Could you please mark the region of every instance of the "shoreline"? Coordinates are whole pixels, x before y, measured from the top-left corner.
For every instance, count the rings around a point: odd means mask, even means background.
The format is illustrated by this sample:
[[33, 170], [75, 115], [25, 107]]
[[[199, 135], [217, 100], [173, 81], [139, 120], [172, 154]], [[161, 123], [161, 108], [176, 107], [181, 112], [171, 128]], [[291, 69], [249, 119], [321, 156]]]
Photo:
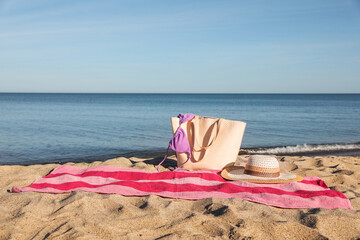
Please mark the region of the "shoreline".
[[[208, 198], [200, 200], [188, 200], [165, 198], [152, 195], [144, 197], [127, 197], [117, 194], [100, 194], [80, 191], [60, 194], [52, 194], [31, 192], [11, 193], [10, 189], [14, 186], [23, 187], [46, 175], [59, 165], [55, 163], [23, 166], [17, 165], [0, 166], [0, 183], [1, 187], [0, 198], [2, 202], [0, 225], [4, 226], [0, 231], [0, 239], [23, 239], [27, 238], [40, 239], [144, 239], [210, 239], [357, 239], [360, 235], [360, 171], [360, 156], [284, 156], [280, 162], [281, 169], [304, 176], [319, 176], [332, 190], [341, 191], [349, 199], [354, 210], [313, 208], [314, 209], [284, 209], [256, 203], [237, 198], [224, 199], [216, 198]], [[114, 158], [103, 161], [82, 162], [78, 163], [69, 162], [65, 164], [83, 168], [106, 165], [145, 170], [155, 172], [157, 163], [163, 159], [159, 157], [138, 158], [134, 156]], [[177, 164], [173, 154], [160, 170], [164, 171], [168, 167]]]
[[[80, 162], [90, 163], [96, 161], [105, 161], [109, 159], [125, 157], [126, 158], [136, 157], [137, 158], [163, 158], [166, 151], [155, 150], [157, 151], [131, 151], [123, 153], [116, 154], [112, 154], [93, 156], [88, 156], [69, 158], [55, 159], [51, 161], [35, 160], [26, 161], [22, 161], [14, 163], [8, 162], [1, 162], [0, 158], [0, 166], [8, 166], [17, 165], [28, 166], [36, 164], [62, 164], [67, 162], [82, 163]], [[247, 148], [243, 148], [239, 150], [239, 155], [253, 155], [257, 154], [266, 155], [291, 156], [296, 156], [300, 157], [305, 156], [309, 157], [324, 156], [348, 156], [353, 157], [360, 156], [360, 149], [350, 149], [328, 150], [307, 151], [297, 152], [272, 153], [271, 150], [276, 149], [285, 149], [289, 147], [304, 146], [327, 146], [330, 144], [303, 144], [305, 145], [283, 146], [252, 147]], [[170, 149], [168, 156], [175, 156], [175, 152]], [[360, 142], [350, 143], [348, 144], [359, 144], [360, 148]]]

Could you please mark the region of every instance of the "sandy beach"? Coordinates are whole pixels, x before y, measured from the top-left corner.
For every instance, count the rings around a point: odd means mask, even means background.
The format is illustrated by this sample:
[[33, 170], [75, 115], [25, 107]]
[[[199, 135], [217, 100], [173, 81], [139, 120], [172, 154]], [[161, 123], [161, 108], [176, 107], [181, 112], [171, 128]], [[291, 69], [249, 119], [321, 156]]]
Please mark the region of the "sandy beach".
[[[251, 202], [240, 199], [226, 199], [210, 198], [199, 200], [185, 200], [164, 198], [156, 196], [140, 197], [128, 197], [112, 194], [100, 194], [88, 192], [77, 192], [62, 194], [52, 194], [29, 192], [11, 193], [11, 188], [15, 185], [21, 187], [29, 185], [36, 179], [47, 174], [59, 164], [32, 165], [28, 166], [0, 166], [0, 182], [2, 190], [0, 194], [0, 239], [210, 239], [360, 239], [360, 156], [337, 156], [313, 157], [287, 156], [280, 163], [284, 170], [293, 172], [303, 176], [317, 176], [323, 179], [331, 189], [343, 192], [350, 200], [354, 210], [338, 209], [283, 209]], [[156, 171], [155, 164], [160, 160], [156, 158], [138, 158], [132, 157], [111, 159], [103, 162], [81, 163], [66, 163], [83, 168], [105, 165], [142, 169], [149, 171]], [[170, 165], [176, 163], [173, 155], [174, 161], [168, 161]]]

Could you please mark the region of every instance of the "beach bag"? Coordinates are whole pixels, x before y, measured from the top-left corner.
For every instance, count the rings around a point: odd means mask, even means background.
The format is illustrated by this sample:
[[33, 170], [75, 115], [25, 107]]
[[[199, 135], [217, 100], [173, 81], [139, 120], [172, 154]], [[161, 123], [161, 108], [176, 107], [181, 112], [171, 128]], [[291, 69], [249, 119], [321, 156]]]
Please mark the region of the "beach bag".
[[171, 140], [164, 159], [159, 165], [165, 160], [170, 146], [176, 153], [178, 168], [193, 170], [206, 169], [215, 169], [220, 170], [228, 164], [235, 161], [239, 152], [246, 124], [246, 122], [229, 120], [221, 118], [203, 117], [192, 114], [179, 114], [179, 117], [171, 117], [172, 128], [174, 136]]

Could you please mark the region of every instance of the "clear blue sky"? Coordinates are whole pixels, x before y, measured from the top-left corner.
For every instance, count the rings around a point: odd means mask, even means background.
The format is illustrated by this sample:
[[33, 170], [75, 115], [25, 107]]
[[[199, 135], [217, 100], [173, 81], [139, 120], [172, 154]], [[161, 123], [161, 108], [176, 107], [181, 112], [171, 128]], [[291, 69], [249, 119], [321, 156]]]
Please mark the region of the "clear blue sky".
[[90, 0], [65, 1], [61, 0], [0, 0], [0, 92], [118, 92], [259, 93], [360, 93], [360, 2], [343, 0], [301, 1], [215, 1], [209, 0], [203, 1], [187, 0], [183, 1], [155, 0], [94, 1]]

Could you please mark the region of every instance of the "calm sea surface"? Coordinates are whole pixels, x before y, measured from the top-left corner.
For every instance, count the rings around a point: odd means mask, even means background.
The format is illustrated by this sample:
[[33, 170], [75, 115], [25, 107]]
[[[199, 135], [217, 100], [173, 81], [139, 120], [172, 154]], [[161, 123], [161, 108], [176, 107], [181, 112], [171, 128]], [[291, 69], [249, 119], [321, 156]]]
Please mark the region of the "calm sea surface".
[[[259, 148], [271, 146], [282, 146], [283, 151], [294, 152], [303, 149], [313, 150], [319, 147], [336, 151], [340, 149], [360, 149], [360, 94], [335, 95], [331, 94], [187, 94], [20, 94], [0, 93], [0, 164], [24, 164], [50, 162], [77, 161], [89, 159], [103, 159], [138, 152], [164, 152], [172, 135], [170, 117], [189, 112], [199, 115], [239, 120], [247, 122], [242, 148]], [[277, 151], [281, 148], [268, 148], [265, 152]]]

